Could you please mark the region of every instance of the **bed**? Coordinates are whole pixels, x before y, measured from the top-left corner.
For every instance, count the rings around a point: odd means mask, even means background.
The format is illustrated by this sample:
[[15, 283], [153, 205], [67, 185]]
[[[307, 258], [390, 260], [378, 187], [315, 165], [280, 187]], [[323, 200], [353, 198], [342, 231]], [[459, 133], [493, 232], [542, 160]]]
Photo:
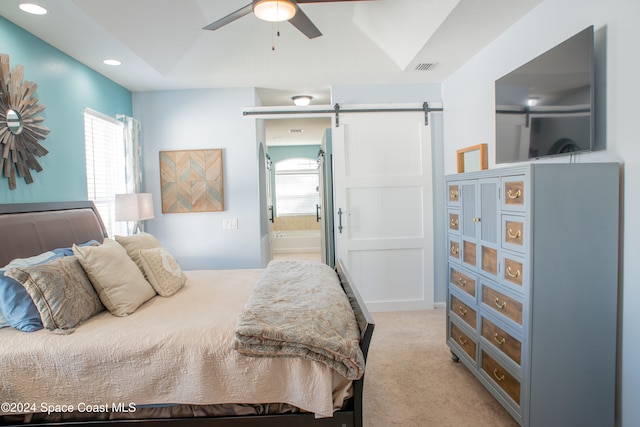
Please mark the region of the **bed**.
[[[83, 423], [101, 426], [133, 423], [143, 426], [319, 426], [362, 427], [362, 398], [365, 363], [374, 324], [340, 260], [330, 277], [306, 278], [312, 272], [327, 274], [327, 266], [316, 263], [282, 261], [271, 263], [266, 269], [185, 271], [182, 286], [169, 295], [160, 294], [147, 299], [130, 313], [115, 316], [111, 306], [96, 309], [82, 321], [67, 328], [61, 323], [32, 332], [23, 332], [10, 327], [0, 329], [0, 425], [54, 425]], [[23, 259], [65, 248], [64, 262], [71, 266], [71, 257], [86, 261], [90, 254], [119, 243], [108, 238], [99, 215], [92, 202], [0, 205], [0, 267], [18, 258]], [[296, 302], [307, 291], [301, 287], [306, 280], [335, 281], [355, 325], [355, 349], [348, 348], [348, 357], [336, 356], [336, 350], [319, 345], [290, 348], [286, 354], [279, 353], [287, 339], [279, 330], [273, 341], [256, 343], [255, 324], [274, 303], [260, 298], [260, 291], [284, 288], [289, 292], [287, 298], [277, 295], [269, 297]], [[322, 329], [322, 323], [315, 324], [301, 316], [289, 330]], [[23, 271], [46, 271], [50, 262], [44, 267], [13, 269], [11, 274]], [[279, 280], [292, 282], [290, 288], [278, 285]], [[42, 321], [52, 323], [42, 310]], [[81, 308], [88, 310], [91, 304], [83, 303]], [[95, 289], [102, 300], [103, 290]], [[89, 269], [86, 276], [95, 279]]]

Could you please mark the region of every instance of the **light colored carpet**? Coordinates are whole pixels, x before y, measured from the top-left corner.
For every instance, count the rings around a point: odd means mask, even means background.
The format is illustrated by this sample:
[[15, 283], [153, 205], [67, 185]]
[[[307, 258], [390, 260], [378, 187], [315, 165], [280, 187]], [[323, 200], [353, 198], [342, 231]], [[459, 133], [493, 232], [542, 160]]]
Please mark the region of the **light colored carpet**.
[[365, 375], [364, 394], [364, 427], [386, 427], [393, 426], [414, 427], [425, 426], [480, 427], [519, 426], [516, 422], [463, 365], [452, 361], [450, 352], [446, 344], [446, 321], [445, 308], [425, 311], [372, 313], [376, 324], [370, 348]]

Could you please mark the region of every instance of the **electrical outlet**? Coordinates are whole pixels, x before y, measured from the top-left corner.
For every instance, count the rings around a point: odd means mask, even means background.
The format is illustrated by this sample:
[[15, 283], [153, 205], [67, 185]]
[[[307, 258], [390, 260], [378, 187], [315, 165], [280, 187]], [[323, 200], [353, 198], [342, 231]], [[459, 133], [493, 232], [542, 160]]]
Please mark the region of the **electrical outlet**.
[[223, 219], [223, 229], [237, 229], [238, 227], [238, 222], [237, 218], [233, 218], [231, 219]]

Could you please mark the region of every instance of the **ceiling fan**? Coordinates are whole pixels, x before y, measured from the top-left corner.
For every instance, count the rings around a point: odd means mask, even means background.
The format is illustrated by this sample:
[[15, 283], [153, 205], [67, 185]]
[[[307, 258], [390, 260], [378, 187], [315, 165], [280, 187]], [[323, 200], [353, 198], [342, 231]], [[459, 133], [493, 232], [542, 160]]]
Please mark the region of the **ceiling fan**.
[[310, 39], [323, 35], [320, 31], [300, 8], [297, 4], [314, 3], [343, 2], [346, 1], [363, 1], [361, 0], [252, 0], [251, 3], [212, 23], [204, 27], [205, 30], [216, 30], [227, 24], [253, 12], [255, 16], [263, 20], [274, 22], [288, 21], [295, 27]]

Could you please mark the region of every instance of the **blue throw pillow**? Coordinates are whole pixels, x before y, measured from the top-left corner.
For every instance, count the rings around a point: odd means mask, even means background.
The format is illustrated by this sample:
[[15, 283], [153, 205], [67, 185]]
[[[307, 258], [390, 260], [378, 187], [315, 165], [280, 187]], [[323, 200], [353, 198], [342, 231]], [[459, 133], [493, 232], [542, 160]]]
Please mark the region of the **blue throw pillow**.
[[[74, 254], [72, 248], [73, 247], [66, 247], [62, 248], [58, 248], [53, 250], [52, 252], [57, 255], [68, 256], [73, 256]], [[97, 246], [101, 243], [96, 240], [91, 240], [84, 243], [77, 245], [81, 247], [86, 246]], [[48, 258], [46, 262], [52, 260]]]
[[0, 312], [8, 325], [25, 332], [32, 332], [44, 328], [38, 311], [32, 299], [26, 291], [22, 284], [11, 278], [4, 275], [5, 270], [0, 270]]
[[3, 328], [11, 326], [6, 322], [6, 321], [3, 316], [1, 312], [0, 313], [0, 329]]

